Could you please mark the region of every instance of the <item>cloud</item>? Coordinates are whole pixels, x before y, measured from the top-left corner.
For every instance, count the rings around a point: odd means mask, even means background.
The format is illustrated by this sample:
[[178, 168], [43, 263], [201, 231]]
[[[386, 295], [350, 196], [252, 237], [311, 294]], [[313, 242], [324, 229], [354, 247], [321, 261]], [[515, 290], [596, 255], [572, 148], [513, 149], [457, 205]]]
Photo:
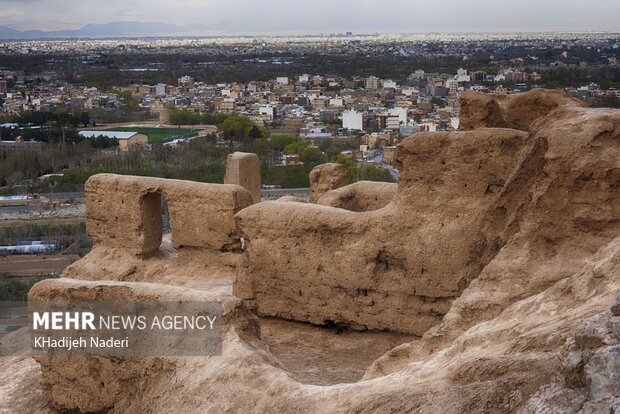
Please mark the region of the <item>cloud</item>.
[[620, 3], [616, 0], [562, 0], [521, 0], [517, 2], [504, 2], [496, 0], [423, 0], [316, 0], [310, 1], [280, 0], [82, 0], [77, 4], [72, 0], [0, 0], [0, 24], [20, 28], [40, 28], [52, 21], [70, 21], [72, 27], [89, 23], [101, 23], [136, 20], [179, 24], [200, 23], [218, 26], [218, 22], [227, 21], [232, 23], [226, 27], [231, 31], [309, 32], [332, 31], [406, 31], [410, 32], [443, 31], [491, 30], [497, 31], [522, 30], [620, 30]]
[[142, 15], [140, 11], [135, 9], [126, 8], [124, 9], [115, 10], [112, 14], [113, 17], [129, 18], [134, 19], [138, 18]]

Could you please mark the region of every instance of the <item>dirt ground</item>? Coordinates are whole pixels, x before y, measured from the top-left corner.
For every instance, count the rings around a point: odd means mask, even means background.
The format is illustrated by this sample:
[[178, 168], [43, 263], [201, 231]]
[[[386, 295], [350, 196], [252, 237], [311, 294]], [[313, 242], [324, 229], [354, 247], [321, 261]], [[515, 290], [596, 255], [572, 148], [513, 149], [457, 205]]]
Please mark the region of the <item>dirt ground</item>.
[[389, 332], [377, 332], [371, 331], [363, 332], [347, 330], [343, 331], [337, 328], [327, 328], [304, 323], [290, 321], [274, 318], [260, 318], [261, 340], [267, 343], [271, 351], [294, 379], [304, 384], [323, 385], [331, 385], [341, 383], [353, 383], [360, 380], [372, 362], [388, 351], [401, 344], [413, 341], [415, 336]]

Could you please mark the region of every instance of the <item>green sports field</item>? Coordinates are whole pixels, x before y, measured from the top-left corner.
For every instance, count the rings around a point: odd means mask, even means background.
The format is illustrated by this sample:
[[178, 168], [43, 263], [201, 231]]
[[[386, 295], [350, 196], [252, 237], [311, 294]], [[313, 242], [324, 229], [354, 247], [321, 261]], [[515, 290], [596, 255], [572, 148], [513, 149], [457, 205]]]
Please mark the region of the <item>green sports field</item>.
[[112, 131], [138, 132], [147, 135], [149, 143], [158, 143], [170, 141], [176, 138], [185, 138], [195, 136], [198, 134], [197, 130], [178, 128], [134, 127], [118, 127], [109, 129]]

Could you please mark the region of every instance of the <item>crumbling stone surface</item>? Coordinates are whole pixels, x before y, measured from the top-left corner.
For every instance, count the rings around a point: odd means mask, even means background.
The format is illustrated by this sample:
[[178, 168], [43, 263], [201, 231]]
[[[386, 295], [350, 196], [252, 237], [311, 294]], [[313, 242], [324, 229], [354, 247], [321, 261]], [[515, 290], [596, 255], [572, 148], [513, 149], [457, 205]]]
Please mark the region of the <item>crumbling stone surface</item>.
[[547, 115], [555, 109], [562, 107], [586, 107], [585, 103], [577, 99], [568, 97], [565, 93], [559, 90], [552, 90], [534, 89], [528, 92], [514, 95], [496, 94], [487, 94], [470, 91], [464, 92], [460, 98], [461, 110], [459, 116], [459, 130], [466, 131], [486, 127], [512, 128], [525, 131], [530, 131], [533, 122]]
[[574, 336], [569, 337], [558, 353], [560, 364], [559, 375], [551, 382], [542, 386], [520, 409], [518, 413], [559, 412], [578, 412], [589, 413], [616, 412], [620, 405], [620, 317], [603, 312], [585, 320], [577, 329]]
[[322, 195], [331, 190], [345, 186], [349, 184], [348, 175], [346, 168], [339, 164], [329, 163], [318, 165], [312, 169], [309, 176], [310, 184], [310, 190], [309, 201], [315, 204]]
[[85, 186], [87, 213], [87, 231], [95, 245], [106, 246], [125, 250], [137, 255], [151, 256], [159, 249], [162, 239], [162, 216], [161, 203], [162, 195], [166, 195], [170, 216], [173, 248], [193, 247], [221, 250], [239, 245], [239, 237], [235, 233], [234, 214], [244, 208], [252, 204], [252, 196], [246, 189], [235, 185], [208, 184], [194, 182], [146, 177], [125, 176], [110, 174], [100, 174], [90, 177]]
[[358, 182], [333, 190], [329, 191], [319, 198], [316, 203], [322, 205], [341, 208], [352, 211], [358, 212], [376, 210], [384, 207], [391, 202], [396, 194], [398, 186], [394, 183], [390, 183], [367, 181], [358, 181]]
[[227, 165], [224, 180], [224, 184], [236, 184], [248, 190], [252, 196], [253, 203], [257, 203], [261, 201], [260, 163], [257, 155], [252, 153], [236, 152], [227, 156]]
[[481, 93], [474, 93], [466, 91], [459, 98], [460, 105], [459, 120], [459, 130], [464, 131], [472, 130], [477, 128], [486, 127], [505, 127], [505, 121], [499, 103], [501, 99], [498, 95], [485, 94]]

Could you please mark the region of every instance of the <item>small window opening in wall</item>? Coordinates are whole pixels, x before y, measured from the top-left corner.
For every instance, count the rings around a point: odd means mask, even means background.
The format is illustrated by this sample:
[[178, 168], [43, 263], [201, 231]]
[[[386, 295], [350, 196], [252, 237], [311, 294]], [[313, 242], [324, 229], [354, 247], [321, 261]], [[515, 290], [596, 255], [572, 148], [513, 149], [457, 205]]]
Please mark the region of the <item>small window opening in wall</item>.
[[163, 195], [162, 194], [161, 201], [162, 222], [163, 232], [163, 236], [171, 234], [170, 219], [168, 204], [167, 198]]
[[165, 194], [158, 192], [152, 192], [144, 195], [142, 202], [143, 233], [145, 238], [146, 247], [146, 251], [155, 253], [157, 250], [162, 249], [168, 251], [173, 251], [171, 240], [171, 231], [170, 218], [167, 200]]
[[176, 251], [172, 246], [172, 234], [170, 217], [169, 208], [169, 204], [166, 195], [162, 193], [161, 200], [161, 209], [162, 231], [162, 240], [161, 244], [160, 249], [168, 251]]

